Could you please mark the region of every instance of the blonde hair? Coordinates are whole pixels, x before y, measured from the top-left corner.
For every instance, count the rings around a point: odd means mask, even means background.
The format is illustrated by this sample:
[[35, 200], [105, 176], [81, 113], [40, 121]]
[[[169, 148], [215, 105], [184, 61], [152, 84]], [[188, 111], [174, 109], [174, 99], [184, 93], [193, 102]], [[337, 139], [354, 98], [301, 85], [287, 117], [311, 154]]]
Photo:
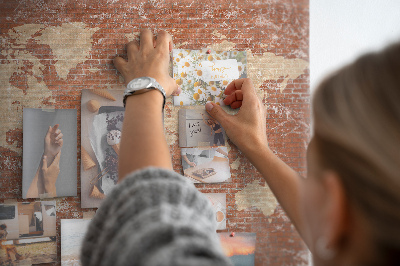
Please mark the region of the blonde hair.
[[336, 171], [340, 177], [348, 197], [352, 204], [362, 212], [372, 228], [372, 237], [380, 263], [400, 265], [400, 132], [400, 43], [390, 46], [381, 52], [366, 54], [351, 64], [336, 72], [321, 83], [314, 96], [313, 103], [314, 127], [314, 138], [322, 167]]

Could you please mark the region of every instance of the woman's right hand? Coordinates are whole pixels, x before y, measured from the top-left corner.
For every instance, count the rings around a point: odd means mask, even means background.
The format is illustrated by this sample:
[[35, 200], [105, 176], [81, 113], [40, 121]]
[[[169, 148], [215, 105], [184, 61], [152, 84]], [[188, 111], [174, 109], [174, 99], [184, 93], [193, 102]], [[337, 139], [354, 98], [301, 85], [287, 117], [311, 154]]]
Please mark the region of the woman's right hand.
[[232, 142], [246, 155], [268, 145], [266, 130], [266, 115], [264, 106], [256, 93], [250, 78], [235, 80], [229, 84], [225, 90], [226, 97], [224, 101], [224, 105], [229, 105], [232, 109], [240, 108], [239, 112], [235, 115], [229, 115], [217, 104], [210, 102], [206, 104], [206, 110], [211, 116], [219, 122]]

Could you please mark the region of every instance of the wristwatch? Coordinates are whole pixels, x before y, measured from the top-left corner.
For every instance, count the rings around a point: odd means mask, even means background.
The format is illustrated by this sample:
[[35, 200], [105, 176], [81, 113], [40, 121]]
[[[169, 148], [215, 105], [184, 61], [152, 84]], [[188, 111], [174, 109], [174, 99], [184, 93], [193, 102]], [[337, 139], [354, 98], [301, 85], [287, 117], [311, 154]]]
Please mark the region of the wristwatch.
[[153, 78], [149, 77], [142, 77], [131, 80], [128, 84], [127, 87], [124, 92], [123, 103], [125, 108], [127, 97], [132, 95], [135, 94], [141, 94], [152, 90], [156, 90], [160, 91], [163, 96], [164, 100], [163, 104], [163, 108], [162, 111], [164, 108], [166, 99], [166, 95], [165, 91], [161, 85]]

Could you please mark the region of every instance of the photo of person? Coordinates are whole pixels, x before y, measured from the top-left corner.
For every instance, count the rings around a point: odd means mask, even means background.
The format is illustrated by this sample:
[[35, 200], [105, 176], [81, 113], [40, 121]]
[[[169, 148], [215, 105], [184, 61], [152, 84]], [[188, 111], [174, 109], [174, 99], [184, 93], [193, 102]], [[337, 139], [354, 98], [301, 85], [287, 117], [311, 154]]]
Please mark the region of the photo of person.
[[44, 201], [40, 202], [24, 202], [5, 204], [0, 204], [0, 248], [2, 251], [0, 254], [0, 265], [27, 265], [56, 262], [57, 258], [56, 231], [56, 206], [54, 201]]
[[209, 115], [208, 115], [206, 111], [198, 109], [179, 109], [179, 147], [208, 147], [225, 146], [225, 132], [219, 122], [218, 122]]
[[182, 164], [184, 175], [186, 176], [195, 183], [208, 183], [225, 182], [229, 182], [230, 176], [230, 171], [227, 148], [225, 147], [220, 147], [216, 148], [181, 148]]
[[211, 135], [214, 135], [214, 140], [212, 144], [212, 146], [224, 146], [225, 144], [225, 140], [221, 125], [214, 119], [211, 116], [207, 115], [209, 117], [205, 118], [203, 113], [202, 115], [201, 113], [204, 123], [207, 125], [211, 128]]
[[0, 256], [0, 261], [2, 265], [6, 263], [12, 263], [24, 259], [24, 257], [20, 254], [18, 252], [15, 245], [13, 244], [6, 244], [8, 232], [7, 230], [7, 226], [4, 222], [3, 224], [0, 224], [0, 250], [2, 250], [4, 255], [5, 254], [6, 254], [6, 258], [4, 261]]
[[23, 141], [24, 145], [23, 156], [23, 170], [22, 193], [23, 198], [48, 198], [68, 196], [77, 196], [76, 158], [77, 153], [76, 151], [77, 135], [76, 131], [77, 121], [77, 112], [75, 109], [69, 110], [51, 110], [24, 108], [23, 115]]

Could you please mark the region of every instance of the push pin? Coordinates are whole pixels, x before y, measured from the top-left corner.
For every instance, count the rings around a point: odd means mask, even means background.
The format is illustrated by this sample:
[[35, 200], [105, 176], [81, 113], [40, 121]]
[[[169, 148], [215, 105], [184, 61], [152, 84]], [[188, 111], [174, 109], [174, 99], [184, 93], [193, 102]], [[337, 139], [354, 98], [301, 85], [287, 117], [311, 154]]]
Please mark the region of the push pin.
[[211, 53], [211, 50], [209, 48], [206, 53], [209, 54]]
[[234, 237], [235, 235], [234, 231], [233, 233], [232, 231], [230, 234], [230, 237]]

